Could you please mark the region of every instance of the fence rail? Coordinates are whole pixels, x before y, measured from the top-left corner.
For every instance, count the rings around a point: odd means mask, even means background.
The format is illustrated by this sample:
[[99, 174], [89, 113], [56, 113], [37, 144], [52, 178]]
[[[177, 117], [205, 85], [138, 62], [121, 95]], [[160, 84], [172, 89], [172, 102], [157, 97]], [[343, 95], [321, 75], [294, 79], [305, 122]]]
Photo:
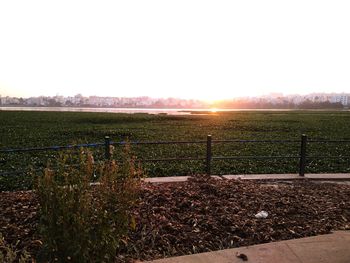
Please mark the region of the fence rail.
[[[329, 159], [341, 158], [350, 159], [350, 156], [346, 155], [334, 156], [327, 156], [323, 155], [317, 156], [307, 156], [307, 147], [308, 143], [350, 143], [350, 140], [308, 140], [307, 135], [302, 135], [300, 140], [219, 140], [213, 140], [211, 135], [208, 135], [206, 140], [188, 141], [128, 141], [112, 142], [109, 136], [105, 136], [104, 142], [59, 146], [23, 148], [9, 149], [0, 149], [0, 154], [6, 154], [26, 152], [47, 151], [57, 151], [81, 148], [87, 148], [104, 147], [104, 159], [111, 159], [111, 145], [124, 145], [128, 144], [133, 145], [162, 145], [185, 144], [206, 144], [206, 156], [192, 157], [165, 158], [145, 159], [137, 159], [142, 162], [156, 162], [179, 161], [205, 161], [206, 173], [210, 176], [212, 167], [212, 162], [216, 160], [241, 160], [246, 159], [250, 160], [265, 159], [299, 159], [299, 175], [304, 177], [307, 161], [307, 159], [320, 159], [331, 158]], [[269, 143], [273, 144], [277, 143], [281, 144], [300, 143], [300, 155], [268, 156], [257, 156], [253, 155], [245, 156], [213, 156], [212, 149], [212, 145], [219, 143]], [[1, 175], [17, 174], [23, 172], [23, 171], [5, 172], [0, 174]]]
[[93, 147], [97, 147], [105, 145], [105, 143], [91, 143], [87, 144], [79, 144], [75, 145], [57, 146], [42, 147], [26, 148], [8, 149], [4, 149], [0, 150], [0, 153], [10, 153], [29, 152], [41, 151], [60, 150], [64, 150], [78, 148]]

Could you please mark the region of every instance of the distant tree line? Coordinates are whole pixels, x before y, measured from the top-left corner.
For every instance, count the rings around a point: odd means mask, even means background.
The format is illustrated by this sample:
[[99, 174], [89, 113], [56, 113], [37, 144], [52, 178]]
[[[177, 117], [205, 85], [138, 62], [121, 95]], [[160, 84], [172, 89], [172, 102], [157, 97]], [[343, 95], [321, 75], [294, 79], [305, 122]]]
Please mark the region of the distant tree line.
[[[179, 100], [175, 99], [170, 101], [165, 99], [158, 99], [146, 105], [142, 104], [142, 100], [138, 101], [133, 101], [122, 103], [116, 102], [113, 104], [106, 104], [104, 105], [88, 103], [82, 99], [73, 103], [74, 102], [68, 100], [63, 103], [58, 101], [54, 98], [50, 97], [45, 97], [40, 104], [33, 102], [29, 102], [25, 99], [19, 97], [15, 102], [5, 104], [8, 106], [35, 106], [39, 107], [43, 106], [54, 107], [97, 107], [101, 108], [106, 107], [135, 108], [137, 107], [142, 108], [180, 108], [178, 109], [187, 108], [209, 108], [216, 107], [214, 108], [233, 109], [342, 109], [346, 107], [339, 102], [333, 103], [328, 101], [322, 102], [315, 102], [308, 99], [299, 103], [292, 102], [286, 98], [280, 98], [272, 100], [263, 98], [252, 100], [254, 99], [235, 99], [218, 101], [211, 103], [188, 100]], [[1, 106], [1, 99], [0, 104]]]
[[240, 100], [228, 101], [222, 101], [214, 103], [212, 107], [222, 108], [249, 109], [343, 109], [344, 107], [340, 102], [334, 103], [328, 101], [324, 102], [314, 102], [310, 100], [303, 101], [299, 104], [294, 103], [286, 100], [280, 101], [282, 102], [273, 103], [263, 99], [257, 101]]
[[309, 100], [307, 100], [305, 101], [299, 105], [298, 104], [299, 108], [304, 109], [341, 109], [345, 107], [339, 102], [335, 103], [328, 102], [330, 101], [322, 102], [313, 102]]

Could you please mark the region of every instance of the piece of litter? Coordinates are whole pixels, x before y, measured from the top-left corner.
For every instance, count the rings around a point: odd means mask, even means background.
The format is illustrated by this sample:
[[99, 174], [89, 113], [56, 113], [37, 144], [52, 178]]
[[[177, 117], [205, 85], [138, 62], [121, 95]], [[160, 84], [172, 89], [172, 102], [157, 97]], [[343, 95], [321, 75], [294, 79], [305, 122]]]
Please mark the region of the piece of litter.
[[264, 219], [268, 217], [268, 213], [265, 211], [262, 211], [258, 212], [255, 216], [255, 218], [262, 219]]
[[247, 255], [246, 255], [242, 253], [236, 252], [236, 257], [242, 259], [244, 261], [248, 261], [248, 259]]

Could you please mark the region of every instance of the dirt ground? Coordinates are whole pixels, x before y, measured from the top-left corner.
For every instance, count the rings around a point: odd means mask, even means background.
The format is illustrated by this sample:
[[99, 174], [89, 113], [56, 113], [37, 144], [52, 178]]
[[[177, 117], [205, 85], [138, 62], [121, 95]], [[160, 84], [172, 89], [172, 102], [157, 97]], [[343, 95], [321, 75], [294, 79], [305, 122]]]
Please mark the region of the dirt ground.
[[[231, 180], [220, 180], [199, 176], [186, 182], [180, 183], [154, 185], [145, 183], [142, 188], [139, 205], [133, 209], [137, 224], [135, 231], [131, 231], [126, 239], [127, 243], [121, 247], [116, 260], [121, 263], [132, 259], [149, 260], [158, 258], [203, 252], [269, 242], [329, 233], [333, 230], [339, 230], [350, 229], [350, 185], [327, 183], [315, 183], [307, 181], [301, 181], [290, 183], [265, 183], [249, 181]], [[19, 250], [25, 248], [34, 255], [39, 251], [41, 244], [40, 237], [36, 234], [38, 222], [38, 202], [33, 192], [0, 192], [0, 231], [8, 242], [16, 246]], [[267, 211], [267, 218], [256, 218], [255, 215], [261, 211]]]

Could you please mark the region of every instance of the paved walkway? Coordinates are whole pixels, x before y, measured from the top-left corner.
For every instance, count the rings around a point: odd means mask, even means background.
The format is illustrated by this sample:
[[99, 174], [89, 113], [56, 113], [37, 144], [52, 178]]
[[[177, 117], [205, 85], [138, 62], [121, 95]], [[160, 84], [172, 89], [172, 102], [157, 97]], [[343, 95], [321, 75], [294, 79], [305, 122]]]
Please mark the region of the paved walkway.
[[[229, 179], [255, 180], [298, 180], [305, 179], [323, 181], [350, 181], [350, 173], [344, 174], [346, 173], [336, 173], [334, 174], [307, 174], [303, 177], [296, 174], [260, 174], [238, 175], [223, 175], [222, 177], [213, 175], [212, 177], [222, 179], [222, 178]], [[183, 182], [188, 180], [189, 176], [175, 176], [173, 177], [160, 177], [146, 178], [145, 181], [155, 183], [164, 183]]]
[[[202, 253], [198, 254], [151, 261], [153, 263], [209, 263], [213, 262], [218, 263], [240, 263], [244, 262], [261, 263], [350, 263], [350, 231], [338, 231], [331, 234], [318, 236], [291, 240], [238, 248], [222, 250], [214, 252]], [[246, 257], [246, 261], [236, 256], [244, 253]]]

